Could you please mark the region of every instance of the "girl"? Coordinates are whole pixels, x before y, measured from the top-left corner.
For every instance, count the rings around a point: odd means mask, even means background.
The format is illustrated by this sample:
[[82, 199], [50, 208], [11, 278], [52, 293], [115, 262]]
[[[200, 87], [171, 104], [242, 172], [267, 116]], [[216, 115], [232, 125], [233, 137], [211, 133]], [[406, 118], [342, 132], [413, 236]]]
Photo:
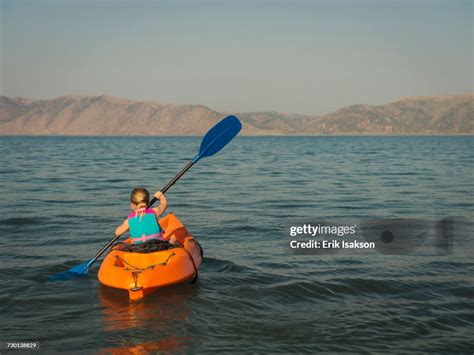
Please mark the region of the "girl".
[[[122, 235], [129, 230], [134, 244], [140, 244], [152, 240], [163, 240], [163, 231], [158, 222], [158, 217], [168, 208], [168, 203], [166, 198], [163, 193], [157, 191], [154, 195], [155, 198], [160, 201], [160, 206], [153, 208], [148, 208], [150, 197], [149, 192], [144, 188], [135, 188], [132, 192], [130, 198], [131, 202], [130, 206], [133, 211], [115, 231], [115, 235]], [[170, 240], [170, 244], [174, 244], [175, 241]]]

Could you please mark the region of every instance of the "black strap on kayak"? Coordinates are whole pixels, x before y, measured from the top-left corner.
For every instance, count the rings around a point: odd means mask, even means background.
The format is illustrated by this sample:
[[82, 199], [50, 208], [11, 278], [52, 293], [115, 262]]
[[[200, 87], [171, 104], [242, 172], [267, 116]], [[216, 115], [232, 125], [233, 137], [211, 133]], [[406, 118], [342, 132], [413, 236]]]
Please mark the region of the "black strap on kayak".
[[[197, 281], [198, 277], [198, 270], [196, 266], [195, 262], [192, 256], [189, 251], [182, 247], [182, 251], [183, 250], [186, 252], [189, 257], [191, 261], [195, 272], [195, 276], [191, 282], [191, 284], [193, 284]], [[189, 241], [196, 243], [194, 239], [190, 239]]]
[[142, 268], [138, 267], [133, 265], [129, 263], [118, 255], [115, 256], [117, 260], [121, 261], [124, 264], [129, 266], [129, 268], [124, 268], [124, 270], [129, 271], [138, 270], [142, 271], [146, 270], [153, 269], [157, 266], [166, 266], [171, 257], [174, 257], [172, 256], [177, 255], [173, 252], [169, 254], [168, 258], [164, 261], [163, 262], [147, 266], [148, 267]]

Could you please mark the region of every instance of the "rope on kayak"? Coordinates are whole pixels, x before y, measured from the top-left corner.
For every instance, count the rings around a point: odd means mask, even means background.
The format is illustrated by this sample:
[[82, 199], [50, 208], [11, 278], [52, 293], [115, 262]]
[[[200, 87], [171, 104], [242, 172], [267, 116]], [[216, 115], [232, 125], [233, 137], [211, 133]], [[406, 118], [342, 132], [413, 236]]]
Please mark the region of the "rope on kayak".
[[119, 256], [118, 255], [114, 256], [124, 264], [128, 266], [128, 267], [123, 269], [126, 271], [130, 271], [137, 270], [143, 271], [146, 270], [153, 269], [157, 266], [166, 266], [168, 263], [169, 259], [175, 255], [175, 253], [173, 252], [169, 254], [168, 258], [164, 261], [160, 263], [150, 265], [144, 268], [138, 267], [133, 265], [129, 263], [125, 260]]

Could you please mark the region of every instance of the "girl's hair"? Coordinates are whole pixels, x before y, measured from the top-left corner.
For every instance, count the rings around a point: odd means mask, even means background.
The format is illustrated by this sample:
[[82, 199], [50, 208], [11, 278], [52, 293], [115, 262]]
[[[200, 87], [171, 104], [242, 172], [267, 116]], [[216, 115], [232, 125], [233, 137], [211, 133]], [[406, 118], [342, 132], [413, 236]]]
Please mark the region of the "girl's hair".
[[132, 203], [136, 205], [138, 207], [148, 207], [150, 199], [150, 196], [148, 191], [144, 188], [139, 187], [132, 190], [131, 194], [130, 199]]

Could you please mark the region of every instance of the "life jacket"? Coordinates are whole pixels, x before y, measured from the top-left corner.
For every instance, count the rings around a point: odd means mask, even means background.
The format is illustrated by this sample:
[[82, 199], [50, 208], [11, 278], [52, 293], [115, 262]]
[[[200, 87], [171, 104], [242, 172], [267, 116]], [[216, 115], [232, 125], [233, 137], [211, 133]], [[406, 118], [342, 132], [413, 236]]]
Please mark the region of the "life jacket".
[[155, 212], [151, 209], [145, 208], [141, 208], [131, 213], [128, 217], [128, 222], [130, 230], [130, 234], [132, 238], [134, 244], [140, 244], [153, 239], [162, 239], [163, 231], [158, 222], [156, 216]]

